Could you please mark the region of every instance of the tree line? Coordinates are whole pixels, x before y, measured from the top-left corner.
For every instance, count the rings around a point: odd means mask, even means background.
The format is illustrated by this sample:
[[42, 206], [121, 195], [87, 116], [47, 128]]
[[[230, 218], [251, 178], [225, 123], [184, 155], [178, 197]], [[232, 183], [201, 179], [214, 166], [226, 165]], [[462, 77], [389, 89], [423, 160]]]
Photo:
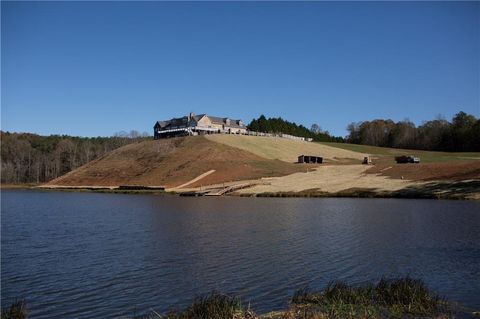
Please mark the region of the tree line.
[[322, 130], [318, 124], [313, 124], [310, 129], [309, 129], [302, 125], [297, 125], [296, 123], [285, 120], [280, 117], [276, 118], [266, 118], [263, 114], [257, 119], [253, 119], [247, 126], [248, 129], [252, 131], [267, 133], [281, 133], [288, 134], [301, 137], [311, 138], [315, 141], [332, 142], [342, 142], [345, 140], [341, 137], [331, 136], [329, 132]]
[[377, 119], [370, 121], [350, 123], [347, 128], [349, 133], [345, 140], [350, 143], [386, 147], [416, 149], [439, 151], [454, 151], [458, 152], [471, 151], [480, 151], [480, 120], [474, 116], [463, 112], [459, 112], [449, 121], [440, 116], [433, 120], [423, 122], [420, 126], [417, 126], [409, 120], [395, 122], [389, 119]]
[[1, 182], [9, 184], [30, 183], [40, 183], [47, 182], [64, 174], [119, 147], [147, 139], [149, 134], [132, 130], [128, 133], [123, 131], [116, 133], [111, 137], [75, 137], [64, 135], [41, 136], [29, 133], [12, 133], [0, 131], [1, 143]]
[[[328, 131], [323, 131], [318, 124], [313, 124], [310, 129], [285, 120], [280, 117], [276, 118], [267, 118], [263, 115], [256, 119], [252, 120], [248, 126], [249, 130], [268, 133], [281, 133], [308, 138], [323, 142], [345, 142], [385, 147], [431, 150], [436, 151], [480, 151], [480, 119], [464, 112], [459, 112], [449, 121], [441, 117], [423, 123], [418, 127], [409, 120], [395, 122], [389, 119], [379, 119], [349, 124], [347, 128], [349, 133], [346, 138], [331, 136]], [[41, 136], [29, 133], [12, 133], [0, 131], [1, 145], [1, 182], [14, 184], [23, 183], [44, 183], [56, 178], [119, 147], [151, 138], [148, 133], [141, 133], [137, 131], [119, 132], [110, 137], [75, 137], [64, 135]]]

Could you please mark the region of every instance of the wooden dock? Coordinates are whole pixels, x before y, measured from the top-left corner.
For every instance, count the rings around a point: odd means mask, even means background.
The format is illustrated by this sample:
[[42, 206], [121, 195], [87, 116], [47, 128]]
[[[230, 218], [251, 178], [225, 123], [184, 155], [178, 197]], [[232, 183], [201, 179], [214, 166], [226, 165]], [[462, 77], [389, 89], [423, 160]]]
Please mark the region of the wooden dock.
[[213, 190], [212, 191], [205, 194], [205, 196], [220, 196], [245, 188], [250, 187], [254, 185], [253, 183], [243, 183], [241, 184], [237, 184], [225, 187], [221, 189]]
[[236, 184], [228, 186], [218, 188], [214, 188], [203, 190], [202, 190], [180, 193], [180, 196], [195, 196], [193, 197], [202, 196], [222, 196], [235, 191], [238, 190], [250, 187], [255, 185], [258, 183], [243, 183], [241, 184]]

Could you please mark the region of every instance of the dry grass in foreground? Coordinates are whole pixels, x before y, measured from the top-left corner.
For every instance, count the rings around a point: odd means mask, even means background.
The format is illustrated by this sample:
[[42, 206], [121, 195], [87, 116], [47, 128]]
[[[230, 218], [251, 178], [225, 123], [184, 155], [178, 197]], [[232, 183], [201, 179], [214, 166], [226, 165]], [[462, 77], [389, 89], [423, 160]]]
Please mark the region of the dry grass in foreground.
[[238, 298], [228, 296], [216, 293], [203, 297], [196, 298], [192, 304], [182, 311], [172, 311], [164, 315], [154, 312], [136, 319], [158, 318], [179, 319], [310, 319], [367, 318], [453, 318], [455, 314], [453, 305], [431, 292], [422, 281], [408, 278], [396, 279], [381, 279], [377, 284], [354, 287], [341, 282], [330, 283], [322, 292], [311, 292], [305, 289], [296, 292], [291, 299], [287, 310], [263, 315], [257, 315], [250, 309], [245, 307]]
[[28, 314], [28, 313], [25, 300], [21, 299], [22, 300], [16, 300], [8, 307], [2, 309], [1, 314], [1, 319], [23, 319], [27, 318]]
[[[144, 315], [131, 317], [133, 319], [153, 319], [157, 318], [172, 319], [339, 319], [348, 318], [352, 319], [375, 318], [455, 318], [457, 314], [464, 316], [476, 316], [477, 312], [467, 313], [457, 305], [451, 303], [431, 292], [421, 280], [406, 277], [395, 279], [382, 279], [375, 284], [369, 284], [361, 286], [353, 286], [340, 282], [331, 282], [324, 290], [317, 292], [302, 289], [296, 292], [290, 300], [286, 311], [279, 311], [261, 315], [256, 314], [253, 310], [243, 304], [239, 298], [217, 293], [195, 298], [192, 304], [183, 310], [179, 311], [173, 310], [165, 314], [160, 314], [152, 309], [150, 313]], [[28, 312], [24, 300], [15, 300], [10, 307], [6, 307], [2, 310], [1, 319], [27, 319]]]

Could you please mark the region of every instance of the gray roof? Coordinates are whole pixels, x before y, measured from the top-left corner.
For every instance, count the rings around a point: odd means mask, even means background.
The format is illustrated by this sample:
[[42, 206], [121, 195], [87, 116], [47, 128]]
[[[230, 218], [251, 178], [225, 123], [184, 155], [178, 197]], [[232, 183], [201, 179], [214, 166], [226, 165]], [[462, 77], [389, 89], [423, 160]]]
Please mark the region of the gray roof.
[[193, 115], [193, 119], [198, 122], [198, 121], [202, 118], [207, 114], [200, 114], [198, 115]]
[[240, 125], [241, 120], [237, 120], [226, 118], [217, 117], [213, 116], [207, 115], [213, 123], [217, 124], [221, 124], [225, 125], [227, 124], [227, 120], [230, 120], [230, 124], [228, 125], [229, 127], [242, 128], [246, 126], [244, 125]]
[[168, 129], [172, 127], [181, 126], [189, 126], [193, 121], [198, 122], [202, 117], [206, 116], [213, 122], [211, 123], [225, 125], [229, 127], [240, 128], [245, 128], [245, 125], [240, 125], [241, 120], [236, 120], [230, 119], [230, 124], [227, 125], [228, 118], [217, 117], [204, 114], [200, 114], [198, 115], [193, 115], [190, 121], [188, 116], [184, 116], [179, 118], [173, 118], [169, 120], [163, 121], [157, 121], [155, 126], [159, 126], [163, 129]]
[[179, 118], [174, 118], [169, 120], [163, 121], [158, 121], [157, 120], [156, 125], [158, 124], [162, 129], [167, 129], [172, 127], [181, 126], [186, 126], [189, 124], [188, 117], [186, 116]]
[[212, 116], [207, 115], [208, 117], [213, 123], [218, 124], [225, 124], [227, 118], [224, 118]]

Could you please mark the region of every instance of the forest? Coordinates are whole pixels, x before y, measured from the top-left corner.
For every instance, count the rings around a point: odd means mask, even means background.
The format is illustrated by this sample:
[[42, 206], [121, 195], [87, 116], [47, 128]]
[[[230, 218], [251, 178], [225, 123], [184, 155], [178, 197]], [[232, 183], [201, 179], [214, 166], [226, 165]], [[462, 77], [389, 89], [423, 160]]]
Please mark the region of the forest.
[[296, 123], [285, 120], [280, 117], [276, 118], [266, 118], [263, 114], [257, 119], [253, 119], [247, 126], [248, 130], [252, 131], [268, 133], [281, 133], [288, 134], [301, 137], [311, 138], [315, 141], [324, 142], [342, 142], [345, 140], [341, 137], [335, 137], [330, 135], [328, 131], [323, 131], [318, 124], [313, 124], [310, 129], [309, 129], [302, 125], [297, 125]]
[[427, 150], [434, 151], [449, 151], [453, 152], [480, 151], [480, 120], [474, 116], [463, 112], [459, 112], [449, 121], [441, 116], [437, 116], [435, 120], [426, 121], [417, 127], [415, 124], [408, 120], [396, 122], [389, 119], [379, 119], [349, 124], [347, 128], [349, 133], [346, 138], [346, 142], [351, 143], [386, 147]]
[[0, 132], [1, 144], [1, 183], [8, 184], [43, 183], [58, 177], [121, 146], [149, 139], [148, 133], [141, 134], [135, 130], [128, 133], [124, 132], [117, 133], [112, 137], [76, 137], [61, 135], [42, 136], [29, 133], [18, 133]]

